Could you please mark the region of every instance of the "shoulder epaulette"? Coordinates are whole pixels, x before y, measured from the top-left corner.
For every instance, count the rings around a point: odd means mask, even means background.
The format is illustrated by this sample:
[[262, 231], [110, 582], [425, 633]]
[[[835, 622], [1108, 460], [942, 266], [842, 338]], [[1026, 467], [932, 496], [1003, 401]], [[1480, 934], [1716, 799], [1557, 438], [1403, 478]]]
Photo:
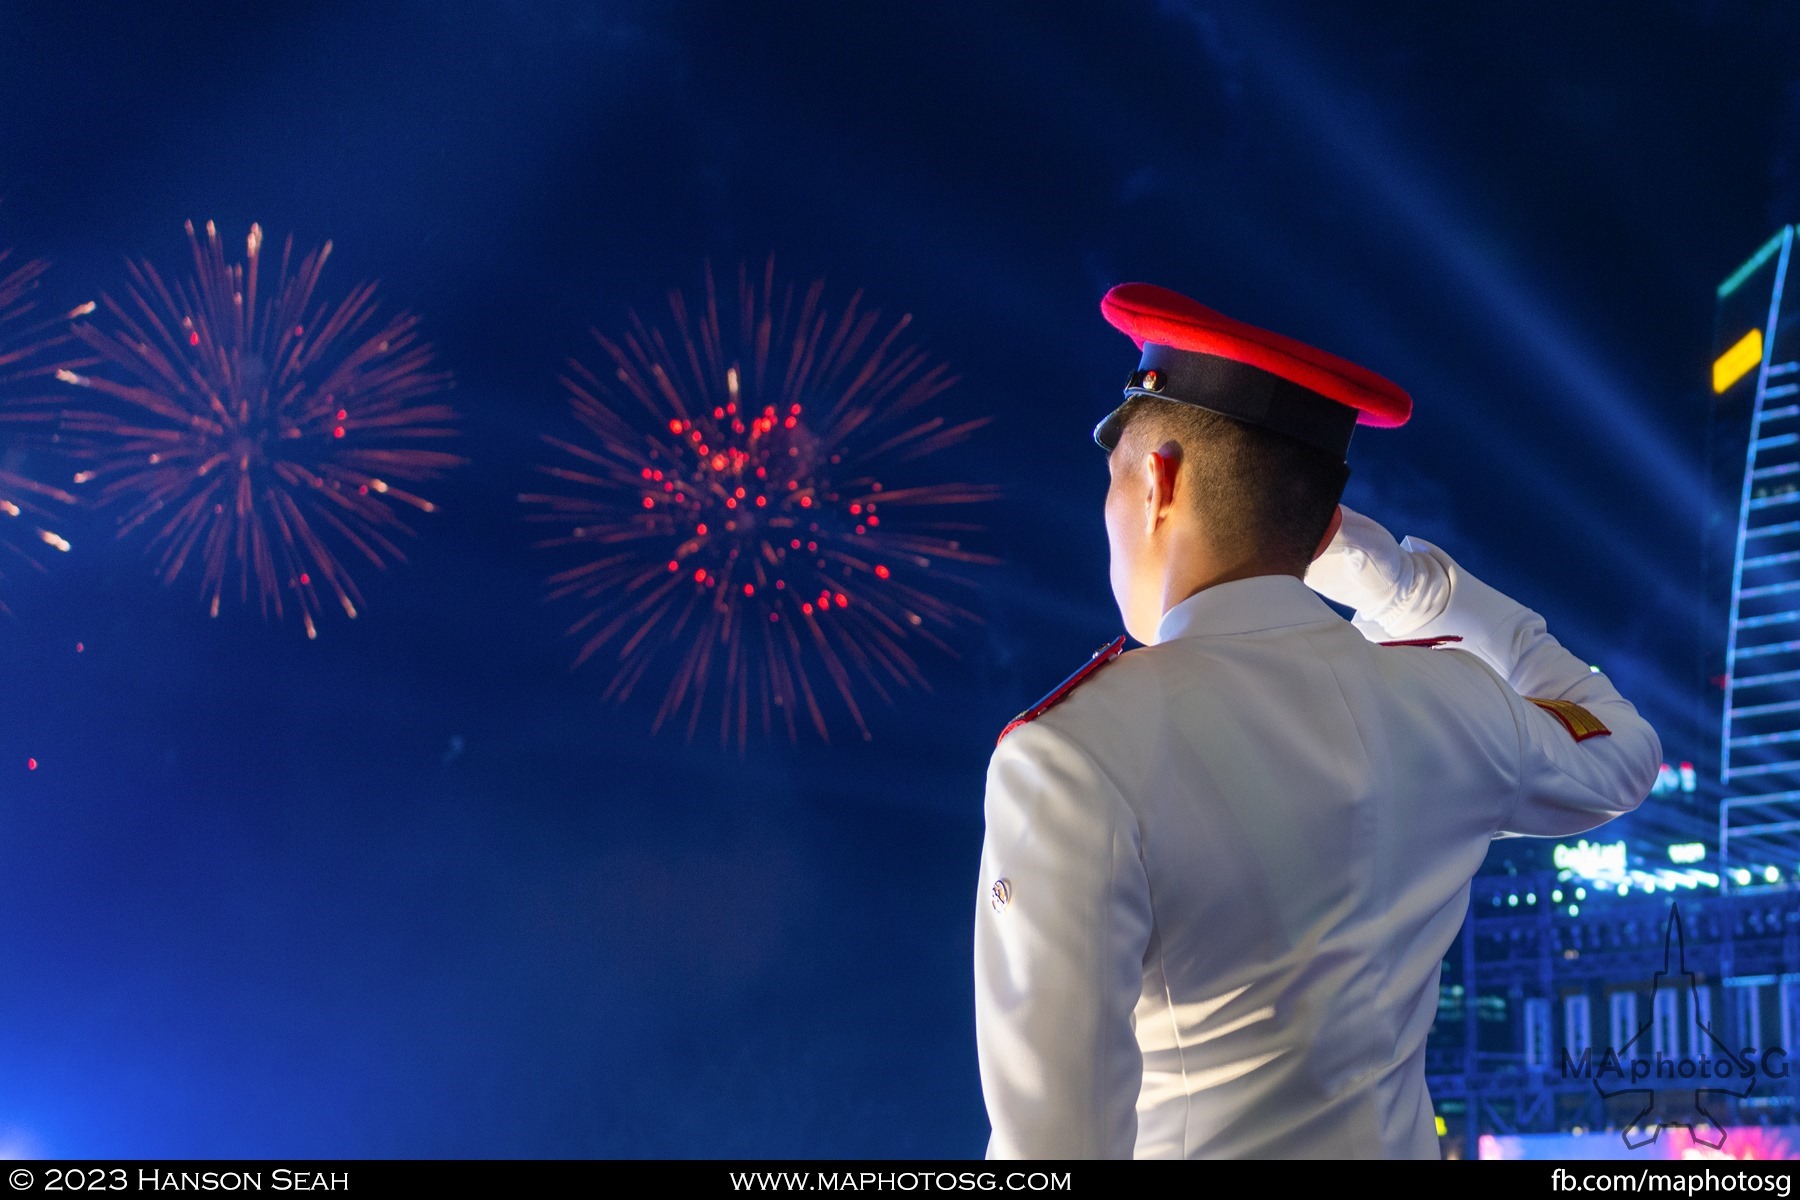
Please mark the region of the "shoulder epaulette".
[[1405, 646], [1410, 647], [1437, 647], [1450, 643], [1459, 642], [1463, 640], [1460, 635], [1446, 635], [1434, 637], [1385, 641], [1377, 643], [1385, 647]]
[[1126, 636], [1122, 636], [1096, 651], [1088, 661], [1043, 698], [1009, 722], [996, 740], [996, 746], [1015, 729], [1033, 720], [1066, 697], [1082, 682], [1104, 665], [1123, 653]]

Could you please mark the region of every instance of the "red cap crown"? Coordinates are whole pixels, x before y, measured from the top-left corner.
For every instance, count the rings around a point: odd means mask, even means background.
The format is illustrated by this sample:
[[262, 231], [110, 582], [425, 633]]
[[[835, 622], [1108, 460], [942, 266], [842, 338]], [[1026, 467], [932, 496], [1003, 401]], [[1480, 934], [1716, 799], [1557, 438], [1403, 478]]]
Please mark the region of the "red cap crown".
[[1290, 338], [1227, 317], [1169, 289], [1142, 283], [1127, 283], [1113, 287], [1101, 301], [1102, 312], [1111, 324], [1131, 337], [1140, 350], [1148, 343], [1246, 364], [1357, 412], [1356, 424], [1394, 428], [1406, 422], [1413, 408], [1407, 392], [1375, 372]]

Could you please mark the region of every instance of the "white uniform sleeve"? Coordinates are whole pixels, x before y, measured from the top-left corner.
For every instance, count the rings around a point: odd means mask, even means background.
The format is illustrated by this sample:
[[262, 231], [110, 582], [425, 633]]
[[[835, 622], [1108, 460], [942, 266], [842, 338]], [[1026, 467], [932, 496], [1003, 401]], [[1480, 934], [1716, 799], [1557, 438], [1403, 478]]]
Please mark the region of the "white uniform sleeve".
[[1014, 729], [994, 752], [986, 779], [986, 827], [975, 928], [976, 1025], [981, 1081], [992, 1128], [989, 1158], [1129, 1158], [1133, 1154], [1143, 1061], [1132, 1024], [1151, 927], [1148, 883], [1140, 854], [1139, 826], [1113, 783], [1075, 743], [1038, 722]]
[[[1428, 542], [1410, 538], [1399, 544], [1377, 523], [1346, 508], [1342, 529], [1307, 575], [1307, 582], [1327, 598], [1356, 607], [1356, 627], [1372, 640], [1454, 636], [1463, 639], [1455, 646], [1480, 658], [1509, 686], [1503, 691], [1520, 736], [1519, 792], [1501, 833], [1568, 837], [1636, 807], [1648, 794], [1659, 769], [1662, 751], [1657, 735], [1607, 678], [1560, 645], [1539, 615], [1463, 571], [1446, 553]], [[1567, 700], [1588, 711], [1611, 732], [1577, 741], [1559, 720], [1529, 700]]]

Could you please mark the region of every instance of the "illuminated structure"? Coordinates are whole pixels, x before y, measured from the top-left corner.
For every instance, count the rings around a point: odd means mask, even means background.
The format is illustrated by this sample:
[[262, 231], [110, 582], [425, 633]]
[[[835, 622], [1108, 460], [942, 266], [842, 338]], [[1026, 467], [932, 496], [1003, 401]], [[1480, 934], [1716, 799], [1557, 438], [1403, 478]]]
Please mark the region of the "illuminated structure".
[[[1795, 1122], [1800, 1055], [1787, 1055], [1787, 1047], [1800, 1047], [1800, 932], [1790, 894], [1769, 886], [1723, 891], [1711, 848], [1700, 842], [1639, 846], [1622, 839], [1556, 844], [1542, 868], [1507, 864], [1476, 879], [1464, 930], [1444, 966], [1438, 1019], [1428, 1049], [1428, 1075], [1435, 1105], [1455, 1148], [1471, 1156], [1477, 1135], [1622, 1130], [1647, 1102], [1642, 1094], [1607, 1096], [1631, 1085], [1581, 1073], [1581, 1062], [1600, 1063], [1611, 1051], [1621, 1058], [1726, 1063], [1725, 1052], [1756, 1064], [1760, 1072], [1751, 1088], [1735, 1081], [1705, 1101], [1721, 1123], [1740, 1125]], [[1671, 913], [1679, 908], [1680, 936], [1668, 960]]]
[[[1748, 1087], [1738, 1078], [1707, 1094], [1707, 1110], [1726, 1126], [1795, 1123], [1800, 1066], [1800, 667], [1800, 288], [1791, 287], [1798, 230], [1786, 226], [1719, 286], [1710, 384], [1709, 505], [1706, 515], [1706, 679], [1700, 683], [1718, 739], [1700, 762], [1664, 766], [1647, 809], [1607, 826], [1603, 840], [1548, 847], [1524, 841], [1497, 848], [1475, 885], [1464, 929], [1447, 960], [1428, 1062], [1431, 1089], [1451, 1150], [1473, 1156], [1477, 1135], [1622, 1130], [1644, 1108], [1645, 1093], [1605, 1096], [1631, 1085], [1585, 1077], [1571, 1066], [1606, 1055], [1718, 1062], [1725, 1053], [1768, 1067]], [[1673, 907], [1678, 907], [1681, 939], [1663, 978]]]
[[[1785, 226], [1718, 289], [1713, 370], [1712, 471], [1714, 497], [1708, 531], [1712, 616], [1723, 606], [1723, 646], [1713, 646], [1720, 734], [1718, 776], [1724, 789], [1719, 818], [1719, 853], [1727, 887], [1786, 887], [1800, 850], [1800, 644], [1800, 293], [1788, 287], [1796, 230]], [[1762, 878], [1772, 865], [1777, 870], [1774, 882]]]

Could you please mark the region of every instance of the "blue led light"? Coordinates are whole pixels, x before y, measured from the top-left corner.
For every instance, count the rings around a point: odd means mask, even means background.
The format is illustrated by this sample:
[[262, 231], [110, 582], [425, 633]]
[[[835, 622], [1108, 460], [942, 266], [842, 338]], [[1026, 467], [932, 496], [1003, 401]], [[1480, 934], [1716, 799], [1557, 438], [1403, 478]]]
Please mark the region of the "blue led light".
[[1717, 298], [1723, 300], [1746, 281], [1778, 250], [1787, 231], [1786, 227], [1778, 232], [1748, 260], [1717, 287]]

